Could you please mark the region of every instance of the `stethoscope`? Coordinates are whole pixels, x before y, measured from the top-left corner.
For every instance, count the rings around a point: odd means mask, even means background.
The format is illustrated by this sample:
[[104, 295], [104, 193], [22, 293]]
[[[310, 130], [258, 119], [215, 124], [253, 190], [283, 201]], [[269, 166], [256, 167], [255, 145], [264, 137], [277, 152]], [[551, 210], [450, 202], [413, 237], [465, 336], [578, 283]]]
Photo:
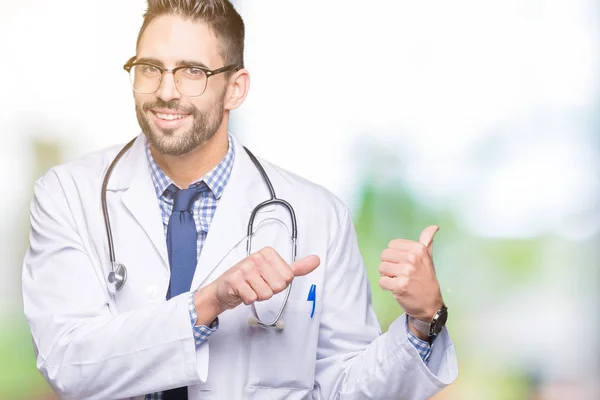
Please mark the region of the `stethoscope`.
[[[121, 158], [132, 146], [136, 139], [134, 138], [122, 148], [112, 161], [108, 168], [102, 183], [101, 203], [108, 242], [111, 270], [107, 277], [107, 286], [110, 293], [116, 295], [124, 286], [127, 280], [127, 268], [123, 264], [116, 261], [112, 233], [108, 211], [106, 197], [108, 183], [111, 175], [116, 165]], [[273, 205], [281, 205], [289, 212], [292, 228], [291, 236], [292, 246], [292, 264], [296, 259], [297, 223], [294, 209], [287, 201], [277, 198], [271, 182], [265, 171], [260, 163], [252, 153], [245, 146], [244, 149], [261, 175], [263, 180], [267, 186], [270, 193], [270, 199], [258, 204], [253, 210], [249, 219], [246, 240], [246, 255], [250, 255], [254, 221], [257, 214], [262, 208]], [[277, 314], [273, 320], [267, 323], [260, 320], [254, 303], [252, 307], [254, 316], [249, 319], [249, 325], [259, 325], [267, 327], [274, 327], [278, 329], [283, 329], [284, 325], [281, 318], [290, 294], [292, 283], [290, 283], [286, 289], [284, 295], [284, 299], [280, 308]]]

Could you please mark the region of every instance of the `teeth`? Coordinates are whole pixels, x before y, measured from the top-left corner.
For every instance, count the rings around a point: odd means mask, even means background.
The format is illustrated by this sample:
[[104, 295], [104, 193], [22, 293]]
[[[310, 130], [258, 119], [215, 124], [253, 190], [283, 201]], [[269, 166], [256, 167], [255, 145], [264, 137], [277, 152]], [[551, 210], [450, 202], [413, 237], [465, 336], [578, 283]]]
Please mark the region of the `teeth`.
[[173, 120], [180, 119], [185, 117], [185, 115], [177, 114], [168, 114], [156, 113], [156, 114], [160, 119], [169, 120]]

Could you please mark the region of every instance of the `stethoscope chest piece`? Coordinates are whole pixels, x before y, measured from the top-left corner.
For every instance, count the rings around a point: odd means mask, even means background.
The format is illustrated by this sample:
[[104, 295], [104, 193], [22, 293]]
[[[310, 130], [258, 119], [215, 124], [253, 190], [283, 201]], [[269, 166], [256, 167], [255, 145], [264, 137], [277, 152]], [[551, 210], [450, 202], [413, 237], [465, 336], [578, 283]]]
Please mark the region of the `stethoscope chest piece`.
[[127, 277], [127, 270], [124, 265], [119, 263], [115, 263], [113, 270], [109, 273], [107, 278], [108, 288], [110, 292], [114, 294], [120, 291], [123, 287], [126, 281]]

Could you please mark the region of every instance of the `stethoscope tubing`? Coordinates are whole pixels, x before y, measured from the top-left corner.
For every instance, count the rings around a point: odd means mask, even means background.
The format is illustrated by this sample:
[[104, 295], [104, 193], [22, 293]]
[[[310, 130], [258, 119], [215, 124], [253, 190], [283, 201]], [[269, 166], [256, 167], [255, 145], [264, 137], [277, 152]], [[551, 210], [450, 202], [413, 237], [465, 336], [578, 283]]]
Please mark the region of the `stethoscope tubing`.
[[[109, 290], [113, 295], [119, 292], [123, 287], [126, 281], [127, 275], [127, 269], [123, 264], [117, 263], [106, 197], [107, 189], [110, 178], [114, 169], [122, 157], [132, 146], [137, 138], [134, 138], [124, 146], [115, 157], [109, 166], [103, 179], [101, 191], [101, 205], [108, 243], [109, 256], [111, 267], [111, 271], [108, 276]], [[248, 257], [250, 255], [254, 221], [257, 214], [262, 208], [272, 205], [281, 205], [289, 212], [292, 226], [291, 241], [292, 239], [292, 263], [296, 261], [297, 245], [297, 222], [295, 212], [292, 206], [287, 201], [277, 198], [272, 183], [261, 164], [249, 149], [244, 146], [244, 149], [261, 175], [268, 189], [271, 198], [261, 203], [254, 208], [249, 219], [247, 234], [247, 244], [246, 248]], [[290, 283], [286, 289], [282, 305], [275, 319], [269, 323], [265, 323], [261, 322], [256, 310], [255, 303], [251, 305], [256, 316], [253, 323], [268, 327], [275, 327], [277, 326], [288, 300], [291, 291], [292, 283]], [[114, 287], [111, 291], [112, 286], [115, 281]]]

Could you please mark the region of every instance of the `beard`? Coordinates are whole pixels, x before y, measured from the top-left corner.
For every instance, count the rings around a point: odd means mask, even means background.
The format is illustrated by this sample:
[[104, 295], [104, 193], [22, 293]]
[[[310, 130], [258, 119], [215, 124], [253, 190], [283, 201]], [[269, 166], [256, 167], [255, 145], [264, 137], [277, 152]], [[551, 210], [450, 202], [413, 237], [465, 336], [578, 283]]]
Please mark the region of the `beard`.
[[[186, 154], [208, 142], [215, 134], [222, 122], [224, 115], [224, 103], [225, 93], [223, 93], [218, 101], [212, 104], [208, 110], [201, 111], [193, 105], [188, 105], [182, 106], [177, 98], [166, 102], [159, 98], [149, 102], [141, 104], [137, 102], [135, 106], [137, 119], [142, 131], [146, 136], [150, 145], [159, 152], [165, 155], [174, 156], [180, 156]], [[152, 108], [163, 108], [191, 115], [193, 123], [192, 127], [188, 130], [177, 135], [174, 129], [163, 129], [151, 126], [149, 113]]]

